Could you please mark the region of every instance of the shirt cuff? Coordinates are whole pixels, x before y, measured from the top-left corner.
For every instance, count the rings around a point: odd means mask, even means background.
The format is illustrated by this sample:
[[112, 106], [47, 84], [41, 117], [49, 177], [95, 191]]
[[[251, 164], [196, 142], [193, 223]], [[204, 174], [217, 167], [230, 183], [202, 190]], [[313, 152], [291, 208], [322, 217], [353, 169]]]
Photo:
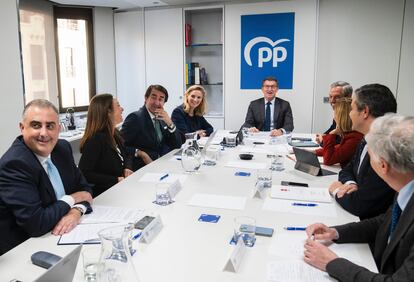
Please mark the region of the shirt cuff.
[[334, 199], [336, 196], [336, 195], [340, 188], [339, 187], [334, 190], [335, 191], [330, 192], [330, 194]]
[[87, 210], [87, 209], [84, 205], [80, 204], [77, 204], [73, 205], [73, 207], [77, 207], [81, 209], [82, 209], [83, 214], [85, 214]]
[[349, 184], [353, 184], [357, 185], [357, 183], [355, 181], [351, 180], [347, 181], [343, 184], [347, 184], [345, 185]]
[[280, 128], [280, 130], [284, 133], [282, 134], [286, 134], [286, 130], [284, 128]]
[[64, 195], [60, 200], [63, 201], [69, 205], [71, 209], [74, 206], [75, 202], [74, 198], [72, 196], [68, 195]]
[[168, 130], [170, 133], [174, 133], [176, 129], [176, 127], [174, 123], [173, 123], [171, 127], [168, 127], [167, 125]]

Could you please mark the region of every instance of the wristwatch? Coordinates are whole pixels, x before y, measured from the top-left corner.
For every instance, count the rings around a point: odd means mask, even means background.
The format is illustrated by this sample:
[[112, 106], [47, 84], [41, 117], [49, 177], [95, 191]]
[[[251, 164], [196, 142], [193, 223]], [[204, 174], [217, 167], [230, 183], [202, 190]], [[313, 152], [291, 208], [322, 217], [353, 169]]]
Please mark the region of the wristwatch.
[[81, 208], [77, 206], [72, 208], [75, 209], [79, 211], [81, 216], [83, 216], [84, 213], [82, 208]]

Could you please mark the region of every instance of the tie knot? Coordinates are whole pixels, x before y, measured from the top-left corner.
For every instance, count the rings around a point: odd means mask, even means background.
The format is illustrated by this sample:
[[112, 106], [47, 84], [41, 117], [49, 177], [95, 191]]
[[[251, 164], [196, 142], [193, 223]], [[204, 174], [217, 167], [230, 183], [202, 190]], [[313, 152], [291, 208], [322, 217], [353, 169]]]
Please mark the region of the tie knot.
[[53, 164], [51, 160], [51, 158], [47, 158], [46, 161], [47, 166], [51, 166]]
[[265, 104], [268, 106], [270, 106], [272, 103], [270, 101]]

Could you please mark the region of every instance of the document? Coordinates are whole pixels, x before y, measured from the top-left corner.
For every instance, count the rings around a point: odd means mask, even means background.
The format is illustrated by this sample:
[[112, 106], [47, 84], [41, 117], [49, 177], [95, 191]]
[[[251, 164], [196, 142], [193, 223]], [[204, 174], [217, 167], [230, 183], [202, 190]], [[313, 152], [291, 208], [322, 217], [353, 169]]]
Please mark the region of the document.
[[299, 259], [297, 260], [303, 259], [304, 253], [304, 246], [307, 236], [305, 231], [285, 231], [277, 232], [277, 236], [274, 237], [268, 251], [269, 254], [282, 259]]
[[309, 265], [302, 260], [280, 260], [268, 262], [267, 267], [267, 282], [286, 282], [293, 281], [297, 282], [302, 281], [313, 282], [336, 281], [336, 280], [332, 278], [325, 272], [315, 268]]
[[[314, 206], [306, 206], [306, 202], [299, 201], [297, 200], [293, 201], [289, 200], [277, 199], [267, 198], [264, 202], [263, 207], [262, 205], [263, 210], [266, 210], [278, 212], [292, 213], [296, 214], [311, 215], [326, 217], [337, 217], [337, 214], [335, 205], [331, 203], [318, 203]], [[294, 205], [294, 203], [302, 204], [304, 205]]]
[[218, 208], [238, 210], [244, 210], [246, 203], [246, 197], [228, 196], [209, 194], [198, 194], [194, 194], [188, 203], [188, 205], [205, 207]]
[[257, 162], [247, 161], [230, 161], [224, 166], [229, 167], [241, 168], [250, 169], [264, 169], [268, 168], [268, 164], [266, 163]]
[[58, 242], [58, 245], [65, 245], [82, 244], [80, 243], [87, 244], [99, 244], [100, 240], [98, 234], [98, 232], [108, 227], [120, 225], [120, 223], [101, 223], [99, 224], [78, 224], [72, 231], [61, 236]]
[[143, 215], [144, 210], [140, 209], [123, 207], [116, 207], [93, 205], [93, 212], [89, 214], [85, 215], [81, 218], [81, 224], [102, 223], [125, 223], [134, 222], [141, 218]]
[[330, 203], [332, 202], [332, 198], [329, 193], [327, 188], [307, 187], [295, 187], [289, 186], [273, 185], [271, 189], [270, 197], [273, 198], [283, 199], [296, 200], [315, 202], [321, 202]]
[[161, 181], [164, 183], [173, 183], [177, 180], [178, 180], [183, 184], [186, 180], [188, 176], [183, 174], [165, 173], [145, 173], [139, 180], [139, 182], [148, 182], [157, 183]]

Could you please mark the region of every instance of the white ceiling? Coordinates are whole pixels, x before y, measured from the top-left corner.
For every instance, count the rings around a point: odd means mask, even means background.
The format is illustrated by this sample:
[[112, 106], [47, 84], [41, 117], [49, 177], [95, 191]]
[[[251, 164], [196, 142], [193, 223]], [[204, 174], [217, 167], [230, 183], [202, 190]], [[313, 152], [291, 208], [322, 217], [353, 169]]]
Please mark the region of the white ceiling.
[[105, 7], [111, 7], [121, 9], [123, 10], [128, 9], [160, 6], [179, 5], [196, 4], [214, 2], [223, 2], [227, 1], [228, 2], [233, 0], [220, 0], [222, 1], [214, 0], [155, 0], [53, 0], [53, 2], [70, 5], [94, 6]]

